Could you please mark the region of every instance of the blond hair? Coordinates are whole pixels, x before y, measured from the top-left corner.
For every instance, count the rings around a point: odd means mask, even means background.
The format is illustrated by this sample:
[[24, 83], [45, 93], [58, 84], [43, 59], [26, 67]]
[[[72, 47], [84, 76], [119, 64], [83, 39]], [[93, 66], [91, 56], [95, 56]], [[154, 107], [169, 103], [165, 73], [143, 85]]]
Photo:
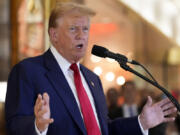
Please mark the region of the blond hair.
[[74, 11], [79, 11], [77, 12], [81, 15], [94, 16], [95, 14], [95, 12], [91, 9], [87, 7], [84, 5], [79, 4], [71, 2], [68, 2], [64, 3], [61, 2], [57, 3], [55, 7], [52, 11], [50, 15], [48, 29], [48, 33], [49, 31], [49, 29], [52, 28], [56, 28], [57, 26], [57, 19], [58, 19], [64, 16], [65, 14], [70, 13], [74, 13]]

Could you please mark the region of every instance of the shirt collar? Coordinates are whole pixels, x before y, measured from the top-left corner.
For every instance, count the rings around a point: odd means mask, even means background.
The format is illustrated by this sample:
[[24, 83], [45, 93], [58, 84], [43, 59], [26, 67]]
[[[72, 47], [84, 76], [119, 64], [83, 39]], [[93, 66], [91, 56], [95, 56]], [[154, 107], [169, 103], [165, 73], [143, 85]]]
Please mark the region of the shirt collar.
[[[50, 49], [53, 55], [58, 63], [58, 65], [59, 65], [61, 69], [64, 73], [68, 71], [70, 66], [71, 66], [72, 63], [71, 63], [61, 55], [53, 45], [51, 45]], [[80, 66], [79, 61], [78, 63], [77, 61], [78, 69]]]

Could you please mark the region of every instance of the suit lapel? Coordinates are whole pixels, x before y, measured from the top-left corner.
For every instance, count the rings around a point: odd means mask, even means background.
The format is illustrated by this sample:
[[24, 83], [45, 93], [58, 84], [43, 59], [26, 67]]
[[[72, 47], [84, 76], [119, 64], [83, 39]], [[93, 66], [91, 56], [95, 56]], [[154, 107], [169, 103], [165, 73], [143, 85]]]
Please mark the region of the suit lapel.
[[87, 82], [91, 92], [92, 93], [95, 104], [97, 115], [98, 113], [98, 118], [100, 123], [102, 134], [104, 135], [108, 134], [107, 133], [106, 129], [107, 131], [106, 125], [107, 123], [104, 118], [102, 112], [103, 112], [102, 103], [104, 104], [104, 101], [102, 102], [103, 99], [101, 98], [104, 98], [104, 94], [103, 97], [101, 97], [102, 95], [98, 82], [98, 81], [95, 76], [81, 65], [80, 68], [81, 72], [82, 71], [84, 78], [85, 76], [86, 82]]
[[76, 123], [82, 131], [84, 135], [86, 135], [87, 134], [85, 128], [80, 112], [76, 101], [71, 89], [69, 85], [68, 84], [67, 80], [66, 80], [64, 75], [59, 66], [54, 57], [50, 51], [49, 49], [45, 54], [45, 63], [46, 65], [49, 70], [46, 75], [49, 80], [54, 87], [56, 89], [54, 89], [57, 93], [58, 95], [62, 100], [69, 113], [72, 117]]

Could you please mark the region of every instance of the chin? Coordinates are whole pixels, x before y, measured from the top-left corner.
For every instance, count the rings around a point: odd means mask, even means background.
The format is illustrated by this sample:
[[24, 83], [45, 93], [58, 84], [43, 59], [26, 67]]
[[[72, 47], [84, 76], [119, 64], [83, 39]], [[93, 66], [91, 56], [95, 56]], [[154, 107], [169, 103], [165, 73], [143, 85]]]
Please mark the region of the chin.
[[75, 62], [79, 62], [84, 56], [85, 55], [79, 55], [75, 56]]

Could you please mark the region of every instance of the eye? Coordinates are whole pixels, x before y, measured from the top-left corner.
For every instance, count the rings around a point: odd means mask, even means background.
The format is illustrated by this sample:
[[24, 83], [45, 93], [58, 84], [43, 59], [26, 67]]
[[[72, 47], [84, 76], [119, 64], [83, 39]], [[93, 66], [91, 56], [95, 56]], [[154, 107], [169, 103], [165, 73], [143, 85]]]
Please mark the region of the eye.
[[83, 30], [84, 32], [88, 32], [89, 31], [89, 27], [84, 27]]
[[73, 26], [68, 29], [72, 32], [74, 32], [76, 29], [76, 27]]

